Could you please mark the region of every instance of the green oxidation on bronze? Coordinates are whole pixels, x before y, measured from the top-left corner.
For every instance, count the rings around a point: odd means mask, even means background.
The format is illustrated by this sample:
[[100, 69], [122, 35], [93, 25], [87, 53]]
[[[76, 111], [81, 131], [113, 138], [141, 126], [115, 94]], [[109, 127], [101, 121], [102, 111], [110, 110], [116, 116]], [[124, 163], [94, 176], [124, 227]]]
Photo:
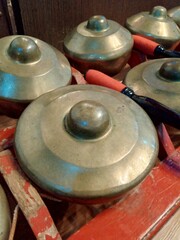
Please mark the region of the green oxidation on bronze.
[[102, 136], [108, 131], [110, 123], [110, 118], [108, 113], [103, 105], [94, 101], [88, 101], [87, 100], [79, 102], [72, 107], [69, 112], [65, 118], [65, 124], [67, 131], [75, 137], [77, 138], [86, 139], [95, 139]]
[[94, 16], [89, 19], [87, 23], [87, 29], [94, 31], [103, 32], [101, 31], [106, 31], [109, 27], [109, 25], [107, 20], [104, 16], [96, 15], [98, 16]]
[[64, 55], [56, 49], [44, 42], [40, 40], [33, 37], [28, 36], [16, 35], [12, 35], [0, 39], [0, 99], [2, 99], [14, 102], [21, 102], [28, 103], [45, 93], [60, 87], [68, 85], [71, 83], [71, 67], [68, 61]]
[[[167, 80], [172, 81], [176, 81], [180, 82], [180, 58], [179, 60], [173, 61], [171, 60], [166, 62], [162, 64], [161, 68], [159, 70], [159, 76], [162, 77]], [[180, 92], [179, 93], [180, 95]]]
[[180, 6], [178, 6], [169, 10], [168, 11], [168, 16], [170, 16], [176, 23], [180, 28]]
[[133, 89], [136, 94], [146, 96], [152, 98], [174, 110], [180, 113], [180, 58], [161, 58], [163, 59], [150, 60], [135, 67], [128, 72], [124, 81], [129, 88]]
[[74, 201], [86, 203], [92, 202], [94, 203], [106, 201], [118, 196], [131, 189], [144, 179], [154, 165], [158, 154], [158, 144], [156, 131], [148, 115], [132, 100], [123, 94], [117, 92], [104, 87], [89, 85], [73, 85], [64, 87], [43, 95], [29, 105], [19, 119], [15, 136], [15, 145], [17, 158], [22, 168], [30, 178], [34, 182], [47, 191], [61, 198]]
[[16, 61], [18, 61], [21, 63], [29, 63], [37, 61], [40, 59], [41, 55], [39, 48], [35, 42], [31, 38], [27, 37], [17, 37], [11, 42], [9, 47], [8, 49], [8, 53], [10, 57]]
[[153, 40], [168, 49], [173, 47], [179, 43], [180, 39], [180, 30], [174, 20], [168, 16], [167, 11], [167, 9], [162, 6], [156, 6], [149, 12], [141, 12], [134, 15], [128, 18], [127, 17], [126, 24], [125, 24], [127, 28], [131, 33], [143, 36]]
[[8, 202], [4, 191], [1, 185], [0, 186], [0, 240], [6, 240], [8, 239], [11, 225], [10, 211]]
[[162, 19], [166, 19], [167, 17], [167, 9], [165, 7], [161, 6], [155, 6], [150, 13], [151, 16], [157, 18]]
[[79, 70], [84, 73], [90, 68], [97, 69], [112, 75], [119, 72], [129, 59], [131, 50], [133, 46], [133, 40], [130, 32], [118, 23], [114, 21], [107, 19], [103, 16], [99, 15], [95, 15], [88, 20], [81, 23], [70, 32], [66, 36], [63, 43], [64, 51], [66, 55], [73, 65]]

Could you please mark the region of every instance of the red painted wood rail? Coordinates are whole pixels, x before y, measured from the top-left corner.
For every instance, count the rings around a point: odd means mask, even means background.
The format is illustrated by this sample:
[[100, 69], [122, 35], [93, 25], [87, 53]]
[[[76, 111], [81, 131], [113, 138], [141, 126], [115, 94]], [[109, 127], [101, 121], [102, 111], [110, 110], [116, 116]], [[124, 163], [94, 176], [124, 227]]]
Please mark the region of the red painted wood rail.
[[95, 239], [96, 240], [116, 240], [121, 239], [125, 240], [146, 239], [150, 239], [163, 225], [180, 206], [180, 180], [178, 175], [174, 171], [169, 169], [165, 164], [161, 163], [154, 168], [149, 176], [125, 199], [99, 214], [79, 231], [71, 236], [68, 240], [80, 240], [84, 239], [89, 240]]
[[9, 118], [3, 115], [0, 115], [0, 151], [9, 147], [12, 145], [14, 138], [14, 136], [16, 125], [17, 120], [15, 119]]
[[17, 201], [19, 206], [24, 214], [34, 234], [38, 240], [61, 240], [60, 235], [56, 228], [48, 210], [36, 189], [32, 186], [28, 179], [25, 177], [23, 173], [19, 167], [12, 154], [8, 149], [4, 151], [0, 152], [0, 171], [4, 178], [9, 188]]

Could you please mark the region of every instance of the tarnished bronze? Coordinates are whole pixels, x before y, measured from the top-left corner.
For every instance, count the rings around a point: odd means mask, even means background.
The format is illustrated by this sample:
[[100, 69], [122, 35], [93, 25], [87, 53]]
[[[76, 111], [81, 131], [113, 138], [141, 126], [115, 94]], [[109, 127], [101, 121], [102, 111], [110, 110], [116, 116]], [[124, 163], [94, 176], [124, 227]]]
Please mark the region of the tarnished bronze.
[[88, 100], [84, 100], [84, 101], [79, 102], [73, 106], [65, 118], [65, 127], [67, 131], [77, 138], [90, 139], [96, 139], [99, 137], [103, 136], [105, 132], [109, 129], [110, 123], [110, 118], [108, 113], [104, 107], [104, 106], [97, 102]]
[[139, 65], [130, 70], [126, 76], [125, 81], [124, 81], [126, 85], [134, 90], [136, 94], [140, 95], [144, 95], [154, 99], [171, 108], [180, 113], [180, 58], [170, 58], [172, 59], [165, 58], [162, 59], [150, 60]]
[[17, 103], [23, 106], [27, 104], [41, 95], [62, 86], [65, 86], [71, 83], [71, 69], [70, 65], [68, 61], [63, 54], [46, 43], [38, 39], [28, 36], [14, 35], [12, 36], [8, 36], [0, 39], [0, 103], [1, 105], [1, 100], [5, 101], [10, 102], [10, 105], [17, 104]]
[[168, 14], [176, 23], [180, 28], [180, 6], [176, 6], [178, 7], [173, 8], [169, 10], [168, 9]]
[[140, 182], [149, 172], [155, 163], [158, 151], [158, 143], [155, 128], [148, 116], [137, 104], [126, 96], [122, 94], [107, 88], [91, 85], [73, 85], [64, 87], [43, 95], [28, 106], [19, 119], [15, 137], [15, 147], [18, 160], [22, 168], [32, 180], [42, 188], [51, 193], [63, 199], [86, 203], [94, 203], [106, 201], [116, 197], [132, 188]]
[[126, 26], [128, 30], [135, 34], [141, 35], [148, 38], [153, 40], [168, 49], [170, 48], [174, 48], [180, 41], [180, 30], [175, 22], [172, 18], [168, 17], [166, 8], [162, 6], [155, 6], [152, 10], [151, 12], [141, 12], [126, 19]]
[[9, 236], [9, 233], [11, 225], [11, 221], [9, 205], [4, 191], [1, 185], [0, 186], [0, 240], [7, 240]]
[[83, 22], [73, 29], [74, 30], [67, 35], [64, 40], [64, 51], [67, 57], [73, 66], [79, 70], [84, 73], [89, 69], [96, 69], [111, 75], [118, 73], [127, 62], [129, 58], [131, 50], [133, 46], [133, 40], [129, 31], [116, 22], [111, 20], [106, 19], [104, 16], [97, 15], [92, 17], [87, 21]]

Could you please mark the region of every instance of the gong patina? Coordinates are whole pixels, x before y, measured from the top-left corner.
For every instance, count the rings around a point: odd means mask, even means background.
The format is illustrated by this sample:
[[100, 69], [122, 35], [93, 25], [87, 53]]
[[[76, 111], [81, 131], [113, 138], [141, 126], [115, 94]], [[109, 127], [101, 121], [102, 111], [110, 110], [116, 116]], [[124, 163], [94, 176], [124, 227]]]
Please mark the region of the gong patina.
[[16, 35], [8, 36], [0, 39], [0, 99], [3, 99], [16, 102], [29, 102], [35, 99], [41, 95], [45, 93], [55, 89], [59, 87], [68, 85], [71, 81], [71, 68], [69, 63], [62, 53], [48, 44], [38, 39], [28, 36]]
[[180, 6], [178, 6], [173, 8], [169, 10], [168, 11], [168, 16], [170, 16], [176, 23], [180, 28]]
[[105, 17], [100, 15], [96, 15], [91, 17], [88, 21], [82, 22], [69, 33], [65, 36], [63, 47], [64, 45], [64, 51], [67, 57], [73, 66], [83, 73], [84, 73], [89, 69], [96, 69], [101, 71], [110, 75], [114, 75], [120, 72], [120, 71], [127, 62], [130, 56], [131, 51], [133, 46], [133, 40], [131, 35], [129, 31], [116, 22], [105, 18]]
[[165, 58], [161, 58], [163, 59], [150, 60], [141, 64], [140, 64], [129, 71], [124, 81], [126, 85], [134, 90], [136, 94], [140, 95], [144, 95], [154, 99], [158, 101], [176, 111], [180, 113], [180, 58], [170, 58], [172, 59]]
[[180, 30], [179, 28], [173, 19], [168, 16], [167, 9], [162, 6], [156, 6], [149, 12], [141, 12], [134, 15], [126, 19], [126, 26], [129, 31], [134, 34], [141, 35], [147, 38], [151, 39], [169, 49], [170, 48], [175, 48], [178, 44], [180, 41]]
[[116, 197], [132, 188], [145, 178], [155, 163], [158, 152], [158, 144], [156, 132], [154, 126], [146, 113], [133, 101], [124, 95], [115, 91], [102, 87], [90, 85], [77, 85], [64, 87], [43, 95], [28, 106], [19, 119], [15, 137], [15, 147], [18, 160], [23, 169], [31, 179], [43, 189], [61, 198], [84, 203], [101, 202]]

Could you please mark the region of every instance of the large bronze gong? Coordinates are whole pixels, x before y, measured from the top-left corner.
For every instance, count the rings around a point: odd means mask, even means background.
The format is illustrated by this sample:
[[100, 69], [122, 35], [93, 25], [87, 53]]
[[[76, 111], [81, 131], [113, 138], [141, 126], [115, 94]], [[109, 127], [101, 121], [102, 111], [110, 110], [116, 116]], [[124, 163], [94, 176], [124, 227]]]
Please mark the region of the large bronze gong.
[[124, 95], [115, 91], [102, 87], [91, 85], [75, 85], [61, 88], [43, 95], [29, 105], [20, 117], [17, 128], [15, 138], [15, 147], [18, 160], [22, 168], [35, 183], [45, 190], [61, 198], [85, 203], [94, 202], [101, 202], [116, 197], [132, 188], [142, 181], [149, 172], [155, 163], [158, 151], [158, 143], [155, 128], [148, 116], [136, 103]]

